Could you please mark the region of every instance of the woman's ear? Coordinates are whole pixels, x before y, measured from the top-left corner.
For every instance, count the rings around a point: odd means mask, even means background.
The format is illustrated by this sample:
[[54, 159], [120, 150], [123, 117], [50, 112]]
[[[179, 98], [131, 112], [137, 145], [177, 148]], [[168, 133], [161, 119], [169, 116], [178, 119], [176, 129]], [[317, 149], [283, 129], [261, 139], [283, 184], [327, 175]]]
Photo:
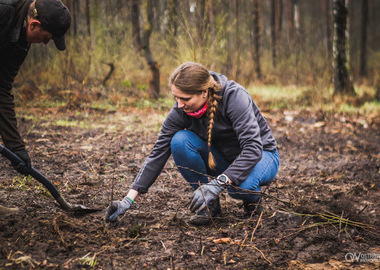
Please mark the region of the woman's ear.
[[206, 90], [204, 90], [202, 94], [203, 97], [206, 98], [207, 98], [208, 94], [208, 89]]

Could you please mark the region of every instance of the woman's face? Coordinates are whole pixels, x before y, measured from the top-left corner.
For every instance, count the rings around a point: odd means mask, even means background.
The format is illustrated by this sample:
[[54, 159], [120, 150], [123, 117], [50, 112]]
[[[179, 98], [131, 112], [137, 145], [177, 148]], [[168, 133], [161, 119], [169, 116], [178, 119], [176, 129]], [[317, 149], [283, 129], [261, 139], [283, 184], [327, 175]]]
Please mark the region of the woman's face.
[[196, 111], [200, 109], [207, 101], [207, 90], [194, 94], [188, 94], [183, 92], [175, 86], [173, 85], [172, 84], [171, 89], [172, 93], [178, 104], [178, 108], [183, 108], [183, 110], [187, 113], [191, 113]]

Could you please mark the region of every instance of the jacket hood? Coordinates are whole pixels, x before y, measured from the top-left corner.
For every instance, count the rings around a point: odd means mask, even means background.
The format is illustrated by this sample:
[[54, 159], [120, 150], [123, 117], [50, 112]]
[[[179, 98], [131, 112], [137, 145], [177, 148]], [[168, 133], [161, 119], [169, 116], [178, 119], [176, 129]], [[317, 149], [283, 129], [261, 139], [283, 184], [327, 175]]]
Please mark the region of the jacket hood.
[[217, 73], [213, 71], [208, 71], [210, 72], [210, 76], [211, 74], [217, 82], [218, 81], [221, 84], [222, 88], [222, 90], [225, 86], [227, 82], [227, 77], [221, 74]]

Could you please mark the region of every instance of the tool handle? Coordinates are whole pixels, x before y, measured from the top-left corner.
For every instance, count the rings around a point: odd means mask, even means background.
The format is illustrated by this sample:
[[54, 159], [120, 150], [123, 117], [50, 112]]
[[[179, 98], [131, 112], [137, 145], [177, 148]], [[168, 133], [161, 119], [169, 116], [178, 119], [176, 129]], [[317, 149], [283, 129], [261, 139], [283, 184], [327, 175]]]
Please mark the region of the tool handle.
[[[28, 169], [29, 176], [30, 175], [46, 187], [53, 197], [57, 200], [61, 196], [59, 192], [55, 186], [51, 181], [38, 171], [32, 167]], [[0, 144], [0, 153], [10, 161], [15, 164], [19, 164], [24, 162], [23, 160], [7, 148], [4, 146]]]

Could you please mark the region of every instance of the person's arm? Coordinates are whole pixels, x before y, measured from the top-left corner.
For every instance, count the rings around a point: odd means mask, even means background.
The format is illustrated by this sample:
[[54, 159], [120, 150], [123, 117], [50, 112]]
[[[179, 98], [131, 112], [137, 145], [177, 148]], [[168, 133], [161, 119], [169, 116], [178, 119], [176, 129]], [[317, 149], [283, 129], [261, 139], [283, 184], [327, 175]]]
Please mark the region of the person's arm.
[[134, 201], [136, 200], [139, 194], [139, 192], [133, 189], [130, 189], [126, 196], [133, 200]]
[[123, 215], [133, 204], [140, 193], [146, 193], [161, 172], [165, 164], [171, 153], [170, 146], [171, 139], [177, 131], [183, 129], [183, 120], [180, 116], [180, 112], [174, 108], [173, 108], [164, 122], [161, 131], [152, 151], [148, 158], [145, 161], [131, 188], [125, 197], [120, 201], [115, 201], [107, 208], [105, 220], [107, 222], [115, 222], [118, 216]]
[[186, 128], [187, 124], [186, 118], [182, 115], [183, 111], [178, 110], [175, 105], [169, 113], [162, 126], [160, 133], [156, 142], [150, 154], [145, 161], [136, 177], [134, 182], [131, 187], [133, 189], [141, 193], [146, 193], [151, 185], [153, 184], [161, 172], [165, 165], [171, 154], [171, 146], [170, 144], [173, 137], [178, 131]]

